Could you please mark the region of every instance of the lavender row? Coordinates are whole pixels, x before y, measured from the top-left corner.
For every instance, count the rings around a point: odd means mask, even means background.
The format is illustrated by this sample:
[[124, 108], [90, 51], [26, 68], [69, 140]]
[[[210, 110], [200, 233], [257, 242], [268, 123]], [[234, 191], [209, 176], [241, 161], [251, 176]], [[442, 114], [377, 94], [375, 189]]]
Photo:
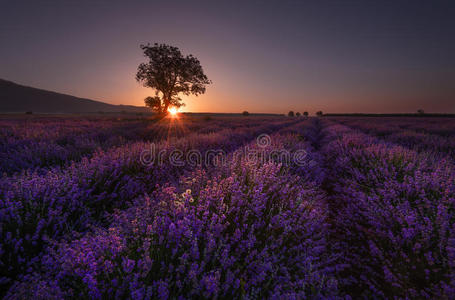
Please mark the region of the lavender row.
[[[394, 143], [418, 151], [430, 152], [434, 155], [440, 158], [448, 157], [453, 160], [455, 157], [455, 139], [453, 134], [442, 136], [435, 133], [435, 130], [430, 129], [433, 125], [421, 123], [424, 121], [417, 118], [417, 119], [410, 120], [404, 125], [400, 123], [404, 121], [390, 120], [377, 120], [376, 122], [372, 123], [370, 119], [357, 119], [353, 120], [347, 119], [334, 119], [337, 121], [348, 126], [370, 134], [376, 135], [383, 138], [388, 142]], [[428, 130], [417, 130], [425, 128], [428, 126]], [[443, 124], [437, 122], [437, 125], [442, 126]]]
[[125, 125], [120, 123], [106, 120], [101, 121], [75, 120], [64, 120], [50, 121], [46, 122], [42, 120], [29, 121], [25, 120], [2, 120], [0, 128], [0, 137], [1, 141], [0, 154], [1, 160], [0, 169], [0, 173], [12, 174], [19, 171], [34, 168], [41, 168], [54, 165], [64, 165], [67, 161], [77, 159], [92, 152], [98, 148], [107, 148], [121, 143], [130, 139], [138, 138], [139, 133], [137, 129], [145, 128], [144, 124], [137, 124], [139, 123]]
[[[54, 168], [44, 175], [28, 173], [2, 178], [0, 182], [0, 204], [1, 266], [1, 283], [8, 285], [10, 280], [23, 273], [39, 260], [39, 256], [50, 240], [70, 236], [72, 231], [83, 232], [93, 225], [105, 222], [114, 208], [125, 208], [131, 200], [145, 192], [152, 192], [158, 185], [177, 180], [181, 174], [192, 169], [170, 164], [160, 164], [146, 165], [140, 162], [141, 153], [150, 147], [149, 143], [140, 142], [128, 144], [105, 152], [97, 152], [91, 159], [85, 158], [79, 163], [74, 163], [66, 169]], [[291, 121], [282, 121], [281, 123], [269, 124], [246, 129], [228, 130], [202, 135], [195, 134], [179, 139], [163, 141], [155, 144], [157, 152], [165, 149], [168, 156], [173, 147], [184, 152], [195, 149], [202, 151], [213, 148], [218, 149], [232, 150], [261, 133], [270, 132], [293, 123]]]
[[[70, 162], [92, 154], [98, 149], [105, 150], [128, 142], [144, 140], [155, 141], [165, 138], [182, 136], [191, 132], [209, 133], [224, 129], [228, 126], [233, 129], [245, 126], [257, 126], [264, 123], [265, 119], [250, 119], [230, 118], [227, 123], [225, 118], [220, 118], [208, 121], [198, 118], [185, 118], [182, 122], [175, 120], [158, 121], [154, 120], [122, 120], [118, 121], [110, 119], [78, 120], [63, 120], [52, 118], [48, 120], [37, 119], [33, 121], [23, 120], [0, 120], [0, 174], [11, 174], [29, 169], [38, 169], [42, 173], [46, 172], [49, 167], [57, 165], [66, 166]], [[266, 121], [277, 122], [276, 118], [270, 118]]]
[[[163, 187], [146, 196], [137, 198], [133, 207], [116, 214], [111, 226], [70, 242], [58, 243], [43, 259], [44, 273], [27, 276], [12, 288], [9, 295], [18, 298], [88, 298], [97, 299], [108, 298], [157, 299], [179, 298], [312, 298], [335, 297], [337, 290], [337, 282], [333, 276], [335, 269], [333, 257], [327, 252], [327, 226], [324, 193], [320, 190], [317, 179], [311, 180], [294, 174], [313, 174], [316, 167], [311, 164], [312, 150], [307, 142], [298, 139], [295, 134], [283, 134], [271, 135], [271, 144], [265, 148], [252, 143], [248, 147], [261, 153], [257, 159], [275, 150], [285, 150], [292, 154], [304, 149], [309, 154], [308, 161], [293, 161], [285, 166], [279, 161], [258, 159], [253, 161], [244, 155], [233, 154], [230, 158], [230, 163], [210, 170], [199, 169], [182, 177], [179, 185]], [[287, 129], [291, 132], [299, 127]]]
[[409, 298], [451, 298], [455, 293], [455, 171], [450, 165], [425, 153], [419, 153], [352, 130], [342, 125], [331, 125], [326, 128], [326, 143], [322, 150], [327, 159], [327, 164], [330, 168], [328, 180], [333, 191], [331, 199], [335, 217], [334, 235], [337, 239], [338, 248], [349, 267], [340, 274], [345, 291], [359, 297]]
[[329, 119], [354, 127], [360, 127], [374, 131], [380, 135], [387, 135], [402, 130], [416, 131], [422, 133], [432, 134], [445, 137], [451, 137], [455, 136], [455, 118], [449, 118], [413, 117], [407, 117], [403, 118], [395, 117], [381, 117], [377, 118], [369, 117], [358, 117], [354, 118], [350, 117], [336, 117]]

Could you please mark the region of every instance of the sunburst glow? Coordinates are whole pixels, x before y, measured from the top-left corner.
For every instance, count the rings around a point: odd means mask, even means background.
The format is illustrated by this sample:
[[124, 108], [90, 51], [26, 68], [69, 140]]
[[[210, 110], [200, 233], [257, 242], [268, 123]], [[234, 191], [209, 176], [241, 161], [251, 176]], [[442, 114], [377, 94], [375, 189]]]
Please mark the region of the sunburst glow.
[[168, 109], [169, 114], [173, 117], [176, 117], [178, 114], [178, 110], [176, 109], [178, 108], [172, 107]]

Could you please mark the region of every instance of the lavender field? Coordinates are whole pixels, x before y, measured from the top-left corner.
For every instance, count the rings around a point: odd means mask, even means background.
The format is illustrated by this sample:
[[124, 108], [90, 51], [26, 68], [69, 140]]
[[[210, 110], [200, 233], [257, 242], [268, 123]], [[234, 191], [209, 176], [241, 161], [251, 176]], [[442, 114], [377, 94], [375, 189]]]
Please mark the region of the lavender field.
[[24, 116], [0, 118], [0, 296], [6, 299], [258, 299], [270, 298], [289, 299], [455, 299], [455, 119], [415, 117], [399, 118], [243, 116], [182, 116], [176, 119], [153, 119], [121, 116], [61, 117]]

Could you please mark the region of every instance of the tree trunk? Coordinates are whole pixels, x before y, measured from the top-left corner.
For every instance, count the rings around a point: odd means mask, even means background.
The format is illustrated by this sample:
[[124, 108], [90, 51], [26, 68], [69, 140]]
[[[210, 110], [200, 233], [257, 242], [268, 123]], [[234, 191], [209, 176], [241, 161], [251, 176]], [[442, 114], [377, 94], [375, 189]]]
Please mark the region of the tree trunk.
[[161, 113], [166, 114], [168, 113], [168, 109], [170, 104], [170, 101], [166, 99], [163, 99], [164, 105], [163, 112]]

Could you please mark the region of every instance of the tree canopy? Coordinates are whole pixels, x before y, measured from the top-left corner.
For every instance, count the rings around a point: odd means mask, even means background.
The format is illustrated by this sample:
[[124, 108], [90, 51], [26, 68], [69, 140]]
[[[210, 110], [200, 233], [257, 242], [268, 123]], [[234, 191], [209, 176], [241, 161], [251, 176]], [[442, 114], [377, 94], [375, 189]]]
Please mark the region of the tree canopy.
[[206, 92], [206, 85], [212, 83], [204, 73], [203, 69], [198, 59], [191, 54], [184, 56], [178, 48], [170, 45], [156, 43], [152, 46], [149, 44], [140, 46], [149, 62], [142, 63], [138, 66], [138, 70], [135, 79], [146, 87], [154, 88], [155, 92], [155, 97], [148, 97], [144, 99], [146, 105], [150, 107], [158, 113], [167, 113], [169, 107], [174, 107], [178, 108], [184, 105], [179, 95], [188, 95], [192, 94], [197, 96]]

